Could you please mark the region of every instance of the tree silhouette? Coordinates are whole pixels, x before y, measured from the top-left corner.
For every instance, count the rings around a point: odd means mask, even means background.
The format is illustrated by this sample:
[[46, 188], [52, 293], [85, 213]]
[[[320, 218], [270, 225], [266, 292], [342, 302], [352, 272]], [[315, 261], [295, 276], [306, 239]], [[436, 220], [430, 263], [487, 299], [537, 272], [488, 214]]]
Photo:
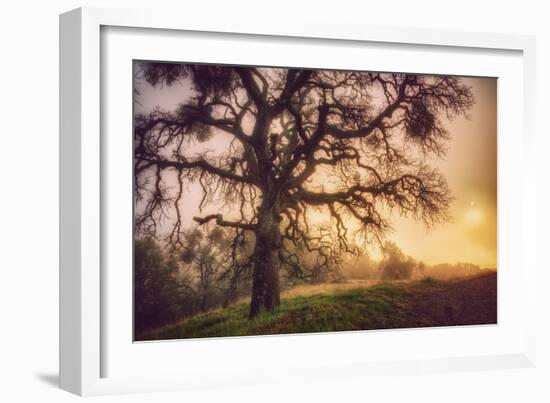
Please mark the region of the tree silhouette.
[[242, 273], [243, 267], [238, 265], [239, 257], [231, 254], [231, 239], [227, 236], [228, 231], [214, 224], [210, 225], [206, 224], [200, 228], [194, 227], [182, 232], [184, 247], [177, 249], [177, 255], [184, 266], [184, 272], [188, 278], [187, 284], [200, 302], [199, 306], [201, 313], [218, 306], [226, 306], [235, 301], [241, 295], [240, 289], [247, 286], [248, 279]]
[[165, 256], [159, 246], [150, 238], [144, 238], [135, 242], [134, 249], [135, 258], [134, 275], [134, 290], [135, 310], [134, 320], [136, 333], [171, 322], [178, 318], [179, 311], [181, 307], [181, 297], [180, 286], [177, 276], [178, 266], [176, 261]]
[[[230, 214], [207, 214], [193, 219], [200, 224], [212, 223], [235, 231], [234, 249], [247, 237], [254, 240], [253, 252], [248, 256], [253, 276], [250, 318], [264, 309], [270, 311], [279, 304], [279, 271], [283, 267], [300, 272], [302, 251], [315, 255], [317, 267], [337, 264], [343, 252], [354, 252], [352, 237], [361, 236], [367, 241], [378, 240], [391, 228], [388, 214], [392, 209], [430, 225], [446, 219], [451, 197], [445, 178], [427, 164], [429, 156], [441, 157], [445, 154], [448, 135], [444, 122], [468, 111], [474, 103], [471, 90], [455, 77], [384, 73], [139, 62], [136, 74], [155, 86], [168, 85], [182, 80], [192, 85], [193, 95], [171, 111], [158, 110], [135, 116], [135, 193], [141, 208], [136, 212], [135, 229], [138, 234], [157, 235], [160, 222], [168, 216], [171, 228], [167, 241], [175, 246], [181, 241], [184, 188], [186, 183], [199, 183], [203, 192], [200, 208], [220, 204], [233, 209]], [[227, 140], [212, 149], [197, 152], [194, 146], [217, 138]], [[175, 191], [166, 184], [169, 175], [175, 178]]]

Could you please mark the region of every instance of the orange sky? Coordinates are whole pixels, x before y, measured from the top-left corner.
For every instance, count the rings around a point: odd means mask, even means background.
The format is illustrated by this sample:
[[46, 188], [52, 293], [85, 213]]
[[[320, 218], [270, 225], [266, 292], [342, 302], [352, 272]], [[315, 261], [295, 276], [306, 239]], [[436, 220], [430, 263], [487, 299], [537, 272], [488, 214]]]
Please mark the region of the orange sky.
[[395, 232], [391, 236], [405, 252], [428, 263], [457, 262], [469, 262], [485, 267], [496, 268], [497, 252], [497, 98], [497, 80], [490, 78], [464, 78], [465, 82], [472, 87], [476, 102], [470, 114], [470, 119], [460, 117], [447, 125], [451, 136], [448, 153], [444, 160], [433, 161], [433, 165], [438, 167], [445, 176], [455, 199], [451, 206], [452, 221], [428, 230], [419, 223], [398, 217], [394, 221]]
[[[446, 124], [451, 136], [448, 146], [449, 150], [447, 156], [442, 159], [433, 159], [428, 164], [438, 167], [447, 179], [454, 199], [450, 212], [452, 220], [429, 229], [411, 219], [403, 218], [396, 214], [391, 219], [394, 230], [387, 238], [393, 240], [408, 254], [428, 264], [466, 262], [476, 264], [482, 267], [496, 267], [497, 254], [496, 250], [497, 192], [497, 157], [496, 110], [497, 80], [493, 78], [464, 78], [465, 83], [471, 87], [475, 98], [475, 104], [469, 115], [469, 119], [462, 116]], [[139, 82], [140, 95], [135, 106], [136, 112], [147, 112], [158, 106], [166, 110], [171, 110], [190, 95], [187, 83], [176, 83], [169, 87], [153, 88], [144, 82]], [[199, 188], [191, 185], [184, 201], [186, 205], [184, 223], [191, 223], [192, 216], [197, 215], [200, 197]]]

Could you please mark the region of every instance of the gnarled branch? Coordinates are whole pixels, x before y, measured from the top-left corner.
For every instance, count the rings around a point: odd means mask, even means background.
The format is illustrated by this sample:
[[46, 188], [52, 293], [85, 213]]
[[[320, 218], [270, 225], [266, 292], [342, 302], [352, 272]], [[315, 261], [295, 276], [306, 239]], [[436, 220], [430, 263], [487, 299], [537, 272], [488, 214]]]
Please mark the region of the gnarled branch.
[[222, 214], [213, 214], [203, 217], [193, 217], [193, 220], [202, 225], [212, 220], [215, 220], [216, 224], [223, 227], [228, 227], [240, 229], [244, 230], [255, 231], [256, 229], [256, 224], [251, 224], [224, 220]]

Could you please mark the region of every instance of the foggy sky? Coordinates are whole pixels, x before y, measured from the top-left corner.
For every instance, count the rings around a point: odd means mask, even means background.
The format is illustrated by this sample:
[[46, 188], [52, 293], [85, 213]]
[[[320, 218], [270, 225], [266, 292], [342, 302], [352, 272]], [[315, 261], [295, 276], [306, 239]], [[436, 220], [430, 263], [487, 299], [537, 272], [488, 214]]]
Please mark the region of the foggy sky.
[[[428, 264], [466, 262], [486, 267], [496, 268], [497, 252], [497, 118], [497, 80], [493, 78], [463, 78], [464, 82], [471, 87], [475, 98], [475, 104], [469, 114], [469, 119], [461, 115], [452, 122], [445, 122], [451, 138], [447, 144], [449, 151], [443, 159], [429, 159], [429, 165], [439, 168], [446, 178], [454, 200], [451, 205], [450, 213], [452, 217], [452, 221], [427, 229], [422, 223], [393, 214], [391, 220], [394, 231], [388, 235], [388, 239], [392, 239], [408, 254]], [[140, 94], [136, 97], [135, 112], [150, 112], [156, 107], [169, 111], [188, 98], [191, 93], [188, 82], [177, 82], [170, 86], [154, 88], [140, 79], [136, 84]], [[199, 186], [190, 185], [183, 201], [185, 204], [183, 221], [185, 225], [191, 224], [193, 216], [199, 215], [198, 206], [201, 195]]]

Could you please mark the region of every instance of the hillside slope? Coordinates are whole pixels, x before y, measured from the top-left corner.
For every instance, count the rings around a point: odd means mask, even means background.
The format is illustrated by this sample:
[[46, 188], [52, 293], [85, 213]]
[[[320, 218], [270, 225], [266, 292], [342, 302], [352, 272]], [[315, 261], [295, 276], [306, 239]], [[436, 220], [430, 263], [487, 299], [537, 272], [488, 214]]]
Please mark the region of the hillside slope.
[[190, 319], [137, 336], [136, 341], [210, 337], [298, 333], [420, 327], [485, 324], [495, 324], [497, 319], [497, 279], [496, 272], [473, 278], [445, 282], [429, 280], [425, 280], [406, 283], [384, 283], [365, 288], [361, 288], [314, 295], [299, 296], [283, 299], [279, 308], [271, 314], [263, 314], [253, 321], [247, 320], [248, 304], [243, 303], [231, 306], [225, 309], [202, 314]]

